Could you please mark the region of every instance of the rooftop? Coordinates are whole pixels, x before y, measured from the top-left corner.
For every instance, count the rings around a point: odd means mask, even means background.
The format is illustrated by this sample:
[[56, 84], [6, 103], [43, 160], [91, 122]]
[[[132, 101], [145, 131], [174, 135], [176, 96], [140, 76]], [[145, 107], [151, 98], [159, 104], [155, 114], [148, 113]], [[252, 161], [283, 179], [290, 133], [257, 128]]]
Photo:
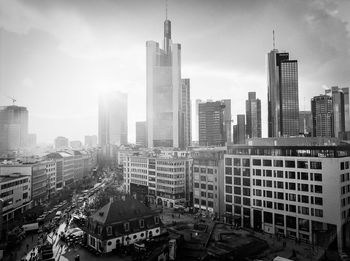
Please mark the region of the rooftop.
[[104, 224], [104, 225], [109, 224], [121, 222], [126, 220], [135, 219], [147, 216], [152, 216], [158, 214], [150, 209], [140, 202], [132, 198], [128, 197], [123, 200], [117, 200], [111, 201], [90, 217], [96, 222]]
[[19, 173], [15, 173], [8, 175], [4, 176], [0, 176], [0, 183], [3, 183], [15, 180], [22, 178], [26, 178], [28, 177], [27, 175], [23, 175]]

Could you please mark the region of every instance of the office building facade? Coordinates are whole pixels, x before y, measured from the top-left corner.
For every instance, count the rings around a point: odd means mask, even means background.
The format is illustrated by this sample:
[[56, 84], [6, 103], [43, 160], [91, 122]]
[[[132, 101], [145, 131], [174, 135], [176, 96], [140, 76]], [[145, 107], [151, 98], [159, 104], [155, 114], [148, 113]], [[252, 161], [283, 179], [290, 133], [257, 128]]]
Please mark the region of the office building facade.
[[329, 240], [327, 244], [336, 238], [339, 251], [345, 246], [350, 246], [350, 182], [349, 178], [350, 146], [340, 143], [338, 139], [322, 138], [296, 138], [277, 138], [249, 140], [246, 145], [235, 145], [228, 148], [228, 153], [225, 157], [225, 186], [226, 222], [234, 223], [244, 227], [249, 227], [272, 234], [279, 234], [293, 238], [297, 238], [306, 242], [318, 244], [325, 240]]
[[147, 147], [147, 124], [144, 120], [143, 122], [136, 122], [136, 145], [143, 147]]
[[344, 93], [342, 89], [336, 86], [335, 86], [331, 88], [331, 93], [333, 108], [333, 132], [335, 137], [339, 137], [339, 134], [345, 132], [345, 106]]
[[244, 144], [246, 139], [246, 131], [245, 116], [244, 114], [241, 114], [237, 115], [237, 124], [235, 125], [233, 129], [234, 133], [234, 144]]
[[0, 153], [6, 153], [18, 150], [26, 146], [28, 135], [28, 111], [26, 107], [17, 106], [13, 105], [11, 106], [4, 106], [0, 107]]
[[261, 119], [261, 100], [256, 98], [256, 93], [254, 92], [248, 92], [248, 100], [246, 100], [246, 136], [249, 138], [253, 138], [257, 137], [260, 138], [262, 134]]
[[312, 98], [311, 101], [312, 118], [313, 132], [313, 137], [334, 137], [333, 118], [333, 106], [332, 97], [328, 95], [320, 95]]
[[[171, 22], [167, 18], [164, 23], [164, 38], [163, 49], [160, 48], [158, 43], [154, 41], [147, 41], [146, 46], [146, 50], [147, 64], [146, 68], [147, 90], [146, 95], [147, 99], [146, 103], [147, 107], [146, 113], [147, 117], [147, 142], [149, 148], [156, 147], [175, 147], [179, 148], [185, 146], [185, 128], [186, 124], [185, 117], [186, 106], [181, 106], [187, 104], [189, 98], [189, 81], [187, 80], [182, 81], [181, 76], [181, 44], [172, 43], [171, 34]], [[188, 96], [182, 99], [183, 94]]]
[[190, 79], [181, 79], [181, 104], [182, 116], [181, 114], [182, 120], [181, 118], [183, 129], [182, 127], [183, 134], [179, 136], [183, 137], [182, 142], [184, 143], [179, 147], [184, 148], [186, 148], [192, 145], [192, 132], [191, 107], [190, 86]]
[[128, 121], [127, 94], [118, 91], [114, 91], [101, 94], [99, 98], [99, 105], [98, 128], [98, 141], [99, 145], [103, 148], [107, 147], [110, 145], [118, 145], [116, 146], [125, 145], [128, 143]]
[[304, 134], [306, 136], [312, 136], [313, 130], [312, 116], [312, 112], [310, 111], [299, 111], [299, 132], [300, 134]]
[[198, 111], [199, 145], [204, 146], [223, 146], [227, 143], [231, 141], [231, 131], [227, 131], [228, 125], [231, 129], [231, 109], [230, 100], [224, 100], [220, 101], [216, 101], [198, 102]]
[[298, 64], [296, 60], [289, 60], [289, 53], [279, 53], [278, 50], [274, 49], [267, 55], [268, 81], [268, 137], [297, 136], [299, 133], [299, 108], [298, 85]]

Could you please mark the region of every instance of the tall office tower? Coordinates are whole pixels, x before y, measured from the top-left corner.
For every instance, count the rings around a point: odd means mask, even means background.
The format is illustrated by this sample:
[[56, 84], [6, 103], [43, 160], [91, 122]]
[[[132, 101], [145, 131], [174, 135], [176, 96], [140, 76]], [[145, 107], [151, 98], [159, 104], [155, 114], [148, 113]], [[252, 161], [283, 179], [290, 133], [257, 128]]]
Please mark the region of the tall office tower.
[[279, 53], [277, 49], [273, 49], [267, 56], [268, 78], [268, 137], [291, 136], [295, 136], [299, 134], [299, 111], [298, 88], [298, 65], [296, 60], [289, 60], [289, 53]]
[[55, 149], [67, 149], [69, 146], [69, 142], [68, 138], [60, 136], [58, 138], [57, 136], [54, 142], [55, 144]]
[[136, 145], [144, 147], [147, 147], [147, 125], [145, 121], [141, 122], [136, 122]]
[[320, 96], [316, 96], [311, 99], [312, 120], [313, 130], [313, 137], [332, 137], [334, 136], [333, 127], [333, 110], [332, 99], [333, 98], [328, 95], [318, 95]]
[[28, 111], [26, 107], [22, 107], [14, 105], [10, 106], [4, 106], [0, 107], [0, 153], [5, 153], [16, 150], [25, 146], [27, 141], [28, 135]]
[[195, 104], [195, 112], [194, 127], [193, 140], [198, 143], [199, 143], [199, 105], [202, 101], [200, 99], [196, 99]]
[[345, 87], [343, 88], [342, 88], [344, 96], [344, 103], [345, 121], [345, 131], [348, 132], [350, 131], [350, 104], [349, 106], [350, 100], [349, 91], [349, 87]]
[[237, 123], [234, 127], [234, 144], [244, 144], [246, 139], [246, 131], [245, 116], [244, 114], [241, 114], [237, 115]]
[[[216, 101], [214, 102], [203, 102], [198, 104], [199, 124], [199, 145], [204, 146], [224, 146], [227, 141], [227, 138], [224, 119], [229, 117], [225, 116], [225, 112], [232, 114], [225, 110], [225, 101]], [[229, 118], [231, 118], [230, 114]]]
[[86, 137], [85, 135], [85, 140], [84, 144], [85, 146], [90, 148], [95, 147], [97, 147], [97, 136], [95, 135], [87, 135]]
[[146, 70], [147, 86], [147, 123], [148, 147], [179, 147], [184, 144], [183, 137], [183, 121], [181, 121], [181, 97], [182, 93], [181, 89], [181, 44], [172, 43], [171, 36], [171, 23], [167, 18], [164, 23], [164, 40], [163, 49], [160, 48], [158, 43], [154, 41], [147, 41], [146, 46], [147, 66]]
[[339, 133], [341, 133], [345, 132], [345, 111], [344, 94], [342, 89], [336, 86], [335, 86], [331, 88], [331, 92], [333, 104], [333, 126], [334, 130], [333, 132], [335, 137], [339, 137]]
[[181, 102], [182, 118], [181, 120], [183, 121], [181, 125], [183, 126], [182, 131], [183, 129], [183, 138], [179, 140], [181, 140], [185, 143], [179, 146], [185, 148], [192, 145], [192, 138], [191, 123], [192, 125], [191, 116], [191, 109], [190, 88], [190, 79], [181, 79]]
[[312, 115], [311, 111], [299, 111], [299, 133], [306, 134], [304, 135], [308, 136], [312, 135]]
[[100, 95], [99, 100], [99, 124], [98, 128], [99, 128], [98, 138], [99, 142], [99, 146], [104, 147], [108, 145], [118, 145], [116, 146], [124, 145], [128, 143], [128, 123], [127, 119], [128, 115], [127, 110], [127, 94], [117, 91], [105, 93]]
[[260, 137], [262, 136], [261, 121], [261, 100], [256, 98], [256, 92], [248, 92], [248, 100], [246, 100], [246, 134], [248, 138]]
[[226, 138], [225, 137], [227, 145], [228, 144], [232, 142], [232, 129], [231, 106], [231, 100], [229, 99], [224, 99], [222, 101], [225, 107], [224, 108], [224, 126]]

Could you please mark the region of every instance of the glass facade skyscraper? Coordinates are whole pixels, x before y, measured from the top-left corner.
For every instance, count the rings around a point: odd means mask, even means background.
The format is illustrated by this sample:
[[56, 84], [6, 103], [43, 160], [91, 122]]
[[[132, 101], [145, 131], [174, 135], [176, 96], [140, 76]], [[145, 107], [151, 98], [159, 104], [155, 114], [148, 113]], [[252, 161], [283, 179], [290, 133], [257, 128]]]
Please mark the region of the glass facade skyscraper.
[[246, 133], [248, 138], [252, 138], [257, 137], [261, 138], [262, 134], [261, 123], [261, 103], [260, 99], [256, 99], [256, 93], [254, 92], [249, 92], [248, 95], [248, 100], [246, 100]]
[[332, 137], [334, 136], [333, 127], [333, 110], [332, 97], [328, 95], [318, 95], [320, 96], [316, 96], [311, 99], [312, 120], [313, 128], [313, 137]]
[[[185, 121], [182, 97], [181, 62], [181, 44], [172, 43], [171, 36], [171, 23], [167, 18], [164, 23], [164, 45], [162, 50], [156, 41], [147, 41], [146, 45], [147, 51], [147, 66], [146, 70], [147, 86], [147, 112], [147, 133], [148, 147], [185, 147]], [[187, 94], [189, 94], [189, 86]]]
[[289, 53], [279, 53], [278, 50], [274, 49], [267, 55], [268, 81], [268, 137], [293, 136], [297, 136], [299, 133], [299, 109], [298, 86], [298, 65], [296, 60], [289, 60]]

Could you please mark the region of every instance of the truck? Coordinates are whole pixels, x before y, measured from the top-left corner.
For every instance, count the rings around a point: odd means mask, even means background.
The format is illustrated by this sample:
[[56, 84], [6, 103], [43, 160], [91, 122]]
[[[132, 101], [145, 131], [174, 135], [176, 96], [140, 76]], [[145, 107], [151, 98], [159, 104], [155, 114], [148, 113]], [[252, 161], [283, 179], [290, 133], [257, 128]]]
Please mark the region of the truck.
[[39, 228], [39, 224], [37, 223], [31, 223], [29, 224], [24, 224], [22, 227], [25, 233], [26, 232], [37, 231]]

